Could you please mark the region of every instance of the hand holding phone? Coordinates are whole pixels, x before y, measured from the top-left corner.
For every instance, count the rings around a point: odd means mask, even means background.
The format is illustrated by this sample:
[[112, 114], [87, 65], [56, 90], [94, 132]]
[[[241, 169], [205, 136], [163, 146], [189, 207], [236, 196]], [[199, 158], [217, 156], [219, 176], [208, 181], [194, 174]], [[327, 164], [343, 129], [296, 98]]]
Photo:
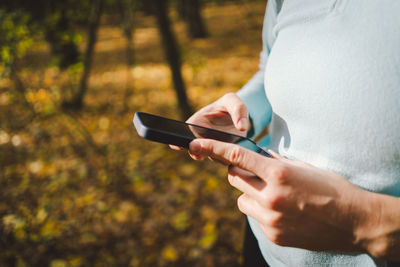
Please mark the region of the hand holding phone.
[[246, 136], [248, 131], [251, 126], [249, 122], [248, 111], [247, 107], [243, 101], [234, 93], [228, 93], [216, 101], [202, 108], [193, 114], [186, 122], [189, 123], [209, 128], [214, 129], [233, 134], [242, 136]]
[[243, 147], [261, 154], [268, 157], [272, 157], [272, 155], [260, 147], [253, 141], [246, 137], [217, 130], [193, 124], [166, 118], [159, 116], [141, 112], [136, 112], [133, 121], [135, 128], [140, 136], [146, 139], [166, 144], [170, 144], [185, 148], [189, 148], [189, 143], [196, 138], [204, 138], [213, 139], [224, 142], [237, 144]]

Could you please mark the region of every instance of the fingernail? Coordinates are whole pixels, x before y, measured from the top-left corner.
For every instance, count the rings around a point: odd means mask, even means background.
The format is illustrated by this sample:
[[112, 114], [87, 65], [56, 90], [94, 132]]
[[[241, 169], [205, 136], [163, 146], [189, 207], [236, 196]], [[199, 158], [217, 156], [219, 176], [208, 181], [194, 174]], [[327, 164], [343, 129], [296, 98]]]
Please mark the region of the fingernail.
[[189, 146], [189, 149], [192, 154], [196, 155], [200, 154], [201, 148], [201, 144], [195, 140], [191, 142]]
[[248, 128], [248, 119], [246, 118], [241, 118], [238, 122], [238, 127], [245, 130]]

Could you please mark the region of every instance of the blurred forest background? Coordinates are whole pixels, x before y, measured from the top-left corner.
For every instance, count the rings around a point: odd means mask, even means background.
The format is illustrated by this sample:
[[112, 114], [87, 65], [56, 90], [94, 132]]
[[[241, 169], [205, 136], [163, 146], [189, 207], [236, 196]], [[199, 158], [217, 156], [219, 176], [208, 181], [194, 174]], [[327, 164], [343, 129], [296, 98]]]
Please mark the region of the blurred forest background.
[[262, 0], [67, 0], [63, 1], [41, 0], [36, 1], [2, 0], [0, 6], [0, 266], [239, 266], [245, 219], [235, 206], [238, 194], [226, 182], [226, 168], [209, 161], [195, 162], [185, 153], [170, 150], [167, 146], [146, 141], [138, 137], [131, 122], [135, 111], [144, 111], [179, 119], [187, 118], [193, 111], [244, 85], [257, 70], [259, 52], [261, 48], [261, 30], [266, 1]]

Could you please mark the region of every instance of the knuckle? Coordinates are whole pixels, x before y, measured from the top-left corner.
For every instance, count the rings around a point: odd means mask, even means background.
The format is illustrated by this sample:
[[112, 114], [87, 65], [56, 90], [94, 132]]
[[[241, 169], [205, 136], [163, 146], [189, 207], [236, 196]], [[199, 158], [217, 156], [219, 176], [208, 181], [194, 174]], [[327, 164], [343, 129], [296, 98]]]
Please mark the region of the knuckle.
[[279, 242], [279, 235], [278, 231], [269, 231], [268, 236], [267, 236], [270, 240], [272, 242], [276, 244], [280, 243]]
[[285, 201], [285, 197], [284, 197], [280, 194], [275, 194], [271, 197], [270, 204], [270, 208], [273, 210], [281, 210], [284, 202]]
[[277, 245], [283, 246], [287, 245], [287, 240], [283, 232], [278, 230], [274, 232], [271, 238], [272, 238], [271, 241]]
[[277, 245], [279, 245], [284, 246], [288, 244], [287, 239], [287, 238], [282, 230], [275, 228], [269, 228], [260, 225], [260, 227], [265, 236], [272, 242]]
[[235, 145], [228, 152], [227, 158], [232, 164], [236, 165], [239, 163], [244, 161], [245, 159], [245, 154], [239, 146]]
[[287, 167], [284, 165], [278, 165], [276, 166], [270, 170], [270, 174], [273, 178], [276, 181], [280, 184], [284, 184], [287, 182], [288, 176], [288, 167]]
[[260, 227], [265, 236], [272, 242], [275, 244], [280, 245], [283, 243], [283, 234], [281, 230], [275, 228], [267, 227], [264, 225], [260, 225]]
[[282, 210], [284, 203], [286, 199], [280, 192], [273, 192], [275, 193], [271, 193], [268, 195], [264, 196], [262, 200], [264, 202], [262, 203], [266, 208], [277, 211]]
[[281, 213], [276, 213], [276, 214], [269, 216], [268, 220], [268, 224], [272, 227], [276, 228], [281, 226], [283, 221], [283, 214]]
[[210, 156], [212, 154], [214, 147], [210, 140], [204, 139], [206, 140], [202, 140], [201, 145], [201, 152], [205, 154], [207, 155], [205, 156]]

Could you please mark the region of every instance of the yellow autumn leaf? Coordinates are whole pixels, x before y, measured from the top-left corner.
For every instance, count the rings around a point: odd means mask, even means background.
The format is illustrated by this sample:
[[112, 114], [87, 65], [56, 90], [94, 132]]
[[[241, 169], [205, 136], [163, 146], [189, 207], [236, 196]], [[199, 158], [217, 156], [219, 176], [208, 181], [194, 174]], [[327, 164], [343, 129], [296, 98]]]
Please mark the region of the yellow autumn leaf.
[[206, 180], [205, 189], [208, 190], [212, 191], [213, 190], [217, 189], [219, 186], [219, 181], [214, 177], [208, 177]]
[[162, 251], [162, 256], [165, 260], [169, 261], [173, 261], [177, 260], [178, 256], [178, 254], [176, 250], [173, 246], [166, 246]]
[[173, 226], [178, 230], [182, 231], [186, 229], [188, 227], [189, 221], [189, 215], [187, 211], [182, 211], [175, 215], [172, 219]]
[[43, 208], [39, 209], [36, 215], [36, 219], [38, 223], [42, 223], [47, 217], [48, 215], [47, 211]]
[[62, 231], [62, 230], [59, 224], [53, 221], [48, 220], [44, 225], [43, 225], [40, 232], [42, 237], [49, 238], [55, 238], [61, 235]]
[[50, 267], [68, 267], [68, 262], [64, 260], [60, 259], [57, 259], [52, 261], [51, 260]]
[[208, 249], [214, 244], [217, 239], [216, 225], [212, 222], [208, 222], [203, 228], [203, 234], [199, 242], [199, 245], [204, 249]]

